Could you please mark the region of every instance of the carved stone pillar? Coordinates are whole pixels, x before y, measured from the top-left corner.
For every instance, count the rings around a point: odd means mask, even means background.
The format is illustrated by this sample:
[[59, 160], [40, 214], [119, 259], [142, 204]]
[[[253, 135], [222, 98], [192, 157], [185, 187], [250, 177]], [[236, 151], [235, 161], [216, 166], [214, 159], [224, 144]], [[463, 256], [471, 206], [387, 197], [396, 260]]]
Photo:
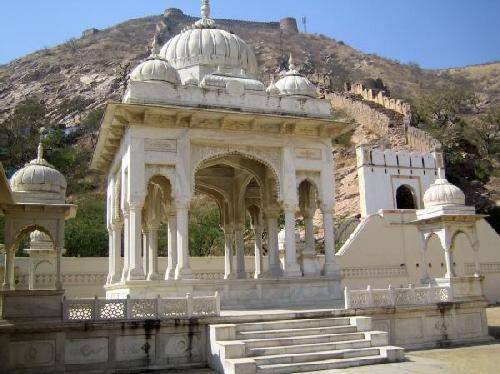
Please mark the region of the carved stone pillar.
[[129, 266], [127, 280], [137, 280], [145, 278], [144, 270], [141, 262], [142, 236], [142, 209], [143, 205], [139, 203], [130, 203], [129, 210], [129, 216], [130, 235], [129, 246]]
[[175, 279], [192, 279], [192, 271], [190, 267], [189, 260], [188, 233], [188, 202], [180, 203], [176, 202], [177, 220], [177, 239], [178, 261], [175, 274]]
[[175, 272], [177, 264], [177, 218], [175, 210], [174, 210], [169, 213], [168, 218], [168, 234], [167, 241], [168, 239], [167, 268], [165, 274], [165, 279], [170, 280], [175, 278]]
[[233, 229], [232, 225], [226, 225], [223, 229], [224, 232], [225, 258], [224, 266], [225, 264], [225, 270], [224, 279], [231, 279], [235, 277], [233, 266]]
[[[114, 257], [113, 236], [114, 234], [110, 224], [108, 228], [108, 273], [106, 281], [107, 286], [108, 285], [112, 283], [112, 274], [114, 270]], [[30, 289], [32, 289], [31, 281], [30, 279]], [[32, 271], [30, 271], [31, 275]]]
[[278, 216], [278, 213], [273, 211], [273, 212], [266, 213], [267, 232], [268, 240], [268, 249], [269, 271], [269, 275], [273, 277], [278, 277], [282, 275], [282, 270], [280, 266], [279, 252], [278, 247], [278, 224], [277, 220]]
[[254, 226], [255, 246], [254, 248], [255, 254], [254, 253], [255, 259], [255, 267], [254, 278], [258, 279], [262, 277], [263, 275], [263, 271], [262, 254], [263, 250], [262, 245], [262, 234], [263, 230], [261, 225], [262, 224], [258, 223]]
[[242, 279], [246, 278], [245, 266], [244, 247], [244, 228], [242, 223], [237, 223], [234, 231], [236, 251], [236, 276], [238, 279]]
[[124, 282], [127, 278], [128, 271], [129, 267], [129, 256], [130, 250], [129, 252], [130, 244], [130, 228], [129, 211], [124, 209], [123, 214], [123, 218], [124, 226], [123, 224], [124, 236], [124, 261], [122, 275], [122, 282]]
[[285, 205], [284, 209], [285, 219], [285, 250], [284, 273], [285, 277], [297, 277], [302, 276], [300, 268], [297, 261], [296, 245], [295, 228], [295, 215], [296, 207], [293, 205]]
[[59, 245], [55, 247], [56, 257], [56, 273], [55, 286], [56, 290], [62, 290], [63, 288], [61, 266], [62, 249]]
[[305, 242], [304, 249], [301, 256], [301, 267], [302, 271], [305, 276], [318, 276], [321, 274], [321, 270], [318, 258], [316, 254], [315, 246], [314, 229], [313, 219], [314, 211], [313, 209], [304, 209], [301, 213], [304, 219], [305, 229]]
[[143, 226], [142, 235], [142, 263], [144, 274], [147, 276], [149, 269], [149, 254], [148, 250], [149, 246], [149, 228], [145, 226]]
[[159, 279], [158, 268], [158, 233], [159, 227], [155, 226], [148, 227], [148, 248], [143, 250], [148, 253], [148, 265], [147, 280], [155, 280]]
[[428, 272], [426, 254], [426, 239], [425, 237], [422, 233], [420, 236], [420, 244], [421, 260], [422, 264], [421, 269], [421, 283], [424, 284], [428, 283], [430, 279]]
[[3, 290], [15, 290], [14, 273], [14, 268], [15, 254], [13, 250], [7, 246], [6, 242], [6, 248], [4, 268], [4, 273]]
[[322, 208], [324, 227], [324, 240], [325, 262], [323, 274], [328, 276], [335, 275], [339, 275], [340, 269], [335, 256], [335, 248], [334, 227], [332, 210], [331, 206], [324, 205]]
[[110, 263], [111, 267], [108, 273], [108, 284], [120, 282], [121, 273], [119, 268], [120, 266], [121, 252], [122, 236], [123, 222], [116, 222], [111, 225], [112, 239], [111, 243], [112, 249], [109, 254], [113, 259]]
[[455, 277], [456, 275], [455, 270], [453, 264], [453, 259], [452, 252], [450, 246], [446, 246], [444, 247], [443, 247], [445, 255], [445, 259], [447, 272], [446, 271], [445, 278], [449, 279]]

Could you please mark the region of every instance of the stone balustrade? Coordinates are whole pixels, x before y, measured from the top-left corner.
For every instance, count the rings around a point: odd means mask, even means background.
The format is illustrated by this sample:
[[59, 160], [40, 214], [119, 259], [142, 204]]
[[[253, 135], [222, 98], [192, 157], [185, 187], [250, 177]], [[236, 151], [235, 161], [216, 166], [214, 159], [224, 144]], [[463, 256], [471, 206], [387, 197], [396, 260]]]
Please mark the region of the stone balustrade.
[[363, 290], [350, 290], [346, 287], [344, 292], [345, 302], [345, 308], [348, 309], [391, 307], [411, 306], [420, 305], [430, 305], [443, 302], [452, 302], [452, 296], [451, 288], [448, 286], [435, 286], [431, 284], [426, 287], [415, 287], [411, 285], [407, 288], [394, 288], [390, 286], [386, 289], [373, 289], [369, 286]]
[[201, 317], [218, 316], [220, 313], [220, 296], [217, 291], [214, 296], [209, 296], [193, 297], [189, 293], [184, 297], [159, 298], [151, 299], [100, 299], [96, 298], [92, 299], [83, 299], [63, 300], [63, 320], [67, 322], [96, 321], [146, 320], [151, 319], [164, 320], [162, 319]]

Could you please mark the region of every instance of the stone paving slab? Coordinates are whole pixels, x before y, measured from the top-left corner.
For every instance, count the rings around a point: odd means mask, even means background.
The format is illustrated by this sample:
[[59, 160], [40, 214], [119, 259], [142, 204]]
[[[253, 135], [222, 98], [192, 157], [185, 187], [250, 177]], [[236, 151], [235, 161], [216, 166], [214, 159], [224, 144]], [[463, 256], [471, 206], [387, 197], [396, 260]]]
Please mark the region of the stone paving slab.
[[498, 373], [500, 365], [500, 343], [455, 348], [415, 351], [406, 353], [407, 361], [399, 363], [374, 365], [341, 369], [314, 372], [314, 374], [349, 374], [353, 373], [360, 374], [452, 374], [464, 374], [479, 373], [483, 374]]

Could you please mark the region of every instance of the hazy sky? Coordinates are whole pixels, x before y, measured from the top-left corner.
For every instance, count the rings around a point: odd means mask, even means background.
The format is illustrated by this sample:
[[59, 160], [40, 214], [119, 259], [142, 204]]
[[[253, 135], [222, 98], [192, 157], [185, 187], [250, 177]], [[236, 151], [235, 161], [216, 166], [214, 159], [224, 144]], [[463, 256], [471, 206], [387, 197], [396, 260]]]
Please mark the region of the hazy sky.
[[[211, 0], [213, 18], [227, 18], [266, 21], [277, 20], [286, 16], [293, 16], [299, 20], [306, 16], [308, 32], [324, 34], [346, 43], [362, 51], [406, 62], [416, 62], [424, 67], [433, 68], [468, 65], [500, 60], [500, 0], [308, 0], [302, 1], [280, 0]], [[104, 28], [132, 18], [163, 13], [164, 9], [171, 7], [181, 8], [187, 14], [199, 14], [199, 0], [0, 0], [0, 64], [43, 48], [59, 44], [73, 37], [79, 37], [83, 30], [91, 27]]]

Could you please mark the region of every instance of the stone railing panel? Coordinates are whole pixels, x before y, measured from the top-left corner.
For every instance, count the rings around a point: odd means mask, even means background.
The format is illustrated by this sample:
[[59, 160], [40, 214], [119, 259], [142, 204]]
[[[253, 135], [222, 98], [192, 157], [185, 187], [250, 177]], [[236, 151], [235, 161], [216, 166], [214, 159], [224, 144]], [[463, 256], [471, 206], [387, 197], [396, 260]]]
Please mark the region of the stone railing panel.
[[430, 285], [426, 287], [414, 287], [411, 285], [407, 288], [393, 288], [390, 286], [386, 289], [373, 289], [369, 286], [364, 290], [350, 290], [346, 287], [344, 292], [345, 302], [345, 308], [367, 308], [390, 307], [397, 307], [421, 305], [429, 305], [444, 302], [451, 302], [452, 298], [450, 288], [451, 287]]
[[218, 316], [220, 313], [220, 296], [218, 292], [213, 296], [205, 296], [193, 297], [189, 294], [184, 297], [167, 298], [145, 299], [99, 299], [63, 300], [63, 319], [68, 322], [89, 321], [137, 320], [157, 319], [161, 320], [165, 319], [199, 317]]

